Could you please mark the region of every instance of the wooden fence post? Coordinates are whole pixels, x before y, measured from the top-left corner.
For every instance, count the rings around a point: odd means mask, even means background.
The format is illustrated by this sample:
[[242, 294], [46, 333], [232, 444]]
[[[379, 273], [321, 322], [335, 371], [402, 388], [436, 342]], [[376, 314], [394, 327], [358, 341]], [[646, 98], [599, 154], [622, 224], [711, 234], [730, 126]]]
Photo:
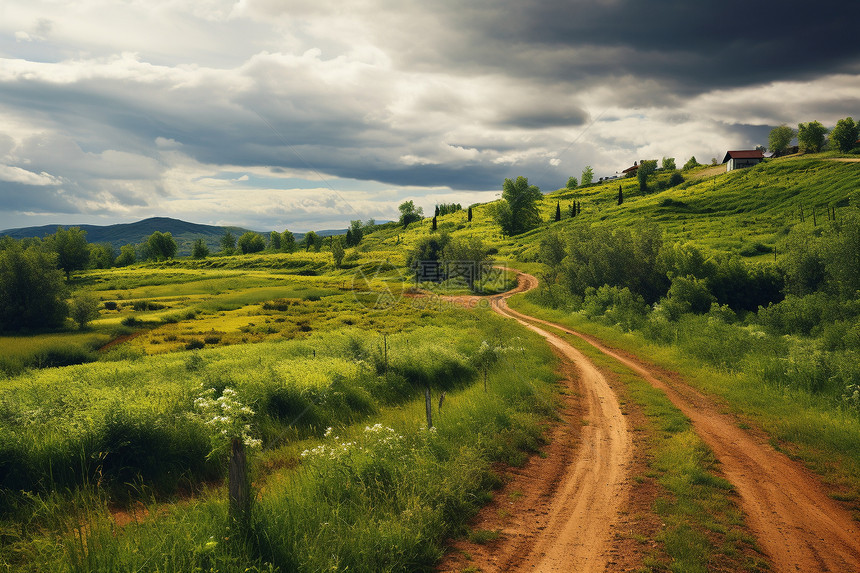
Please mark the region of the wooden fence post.
[[425, 405], [426, 409], [427, 425], [428, 429], [433, 428], [432, 417], [432, 411], [431, 390], [429, 386], [425, 386]]
[[250, 488], [244, 444], [241, 438], [232, 438], [228, 478], [230, 524], [234, 531], [243, 534], [247, 532], [250, 519]]

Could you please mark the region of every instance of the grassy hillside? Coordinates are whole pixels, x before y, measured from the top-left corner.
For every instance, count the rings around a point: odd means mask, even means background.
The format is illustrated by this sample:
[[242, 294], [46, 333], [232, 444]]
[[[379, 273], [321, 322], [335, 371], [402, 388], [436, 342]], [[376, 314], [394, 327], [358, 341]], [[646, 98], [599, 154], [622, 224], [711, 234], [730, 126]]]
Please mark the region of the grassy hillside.
[[[836, 207], [837, 218], [860, 186], [860, 163], [836, 162], [827, 154], [769, 160], [755, 167], [716, 175], [698, 176], [714, 171], [708, 166], [682, 173], [687, 181], [672, 188], [641, 193], [636, 179], [620, 179], [570, 190], [562, 189], [546, 194], [541, 205], [541, 216], [547, 224], [521, 236], [505, 239], [492, 219], [492, 203], [479, 205], [473, 209], [473, 221], [467, 224], [465, 211], [438, 218], [438, 228], [455, 236], [477, 236], [500, 251], [501, 257], [513, 260], [530, 260], [534, 258], [536, 244], [547, 231], [562, 232], [574, 225], [615, 228], [630, 228], [645, 220], [658, 223], [667, 242], [687, 241], [709, 250], [738, 254], [745, 257], [773, 257], [772, 251], [779, 248], [791, 227], [800, 221], [801, 208], [807, 225], [813, 227], [813, 209], [819, 226], [825, 222], [827, 208]], [[388, 250], [402, 246], [408, 248], [430, 232], [430, 219], [409, 227], [409, 231], [391, 230], [369, 236], [365, 248]], [[581, 214], [575, 218], [569, 217], [569, 207], [574, 200], [581, 203]], [[665, 174], [648, 181], [652, 189], [669, 179]], [[556, 206], [560, 201], [563, 217], [562, 222], [553, 222]], [[623, 205], [617, 205], [619, 185], [624, 195]]]

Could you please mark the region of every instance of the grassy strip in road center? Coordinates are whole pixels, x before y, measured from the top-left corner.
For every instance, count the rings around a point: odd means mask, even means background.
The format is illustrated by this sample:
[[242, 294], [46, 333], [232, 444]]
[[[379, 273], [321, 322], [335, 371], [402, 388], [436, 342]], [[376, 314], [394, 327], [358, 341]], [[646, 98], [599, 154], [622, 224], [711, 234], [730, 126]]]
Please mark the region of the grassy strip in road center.
[[639, 538], [640, 543], [655, 546], [645, 557], [640, 573], [672, 572], [705, 573], [718, 564], [720, 571], [765, 571], [767, 565], [753, 538], [744, 527], [744, 517], [738, 506], [738, 499], [731, 484], [718, 475], [718, 465], [712, 453], [696, 434], [688, 418], [670, 402], [664, 393], [654, 388], [628, 368], [577, 337], [560, 333], [565, 340], [582, 352], [600, 368], [610, 374], [609, 378], [623, 403], [626, 397], [641, 409], [647, 420], [644, 430], [648, 436], [647, 471], [642, 475], [634, 476], [633, 496], [637, 487], [653, 482], [657, 483], [659, 493], [653, 509], [663, 523], [653, 539]]

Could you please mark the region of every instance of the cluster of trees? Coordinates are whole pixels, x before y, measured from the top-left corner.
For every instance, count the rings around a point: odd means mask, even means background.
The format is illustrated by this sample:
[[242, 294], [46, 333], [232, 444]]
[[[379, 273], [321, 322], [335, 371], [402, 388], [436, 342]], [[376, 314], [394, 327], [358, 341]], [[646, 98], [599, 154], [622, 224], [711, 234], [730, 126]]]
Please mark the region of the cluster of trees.
[[457, 203], [443, 203], [436, 206], [435, 211], [435, 216], [442, 216], [455, 213], [462, 210], [461, 204]]
[[62, 326], [69, 315], [82, 329], [98, 315], [99, 300], [89, 292], [78, 292], [68, 302], [69, 292], [67, 283], [73, 272], [87, 267], [90, 263], [90, 252], [103, 253], [102, 245], [97, 249], [87, 243], [84, 232], [78, 228], [66, 229], [59, 227], [57, 232], [43, 239], [26, 239], [18, 241], [6, 236], [0, 239], [0, 331], [15, 331], [26, 329], [56, 328]]
[[[594, 173], [593, 168], [588, 164], [583, 170], [581, 174], [581, 183], [582, 187], [590, 185], [593, 181]], [[580, 184], [575, 176], [570, 176], [567, 182], [566, 188], [571, 190], [577, 188]]]
[[412, 270], [419, 281], [427, 281], [438, 282], [458, 279], [473, 288], [476, 282], [480, 281], [491, 265], [489, 258], [490, 251], [479, 238], [451, 238], [447, 233], [443, 232], [424, 237], [407, 256], [407, 266]]
[[581, 301], [591, 290], [606, 286], [625, 291], [640, 305], [652, 305], [660, 301], [674, 312], [707, 312], [713, 303], [727, 306], [735, 312], [749, 311], [782, 298], [781, 289], [784, 283], [780, 274], [772, 267], [749, 267], [734, 256], [708, 256], [692, 245], [664, 245], [661, 233], [656, 225], [644, 224], [632, 231], [627, 229], [614, 230], [577, 227], [566, 238], [556, 234], [547, 235], [540, 243], [539, 258], [550, 270], [548, 282], [559, 285], [565, 294]]
[[[797, 137], [799, 150], [806, 152], [820, 152], [828, 145], [833, 149], [843, 153], [848, 153], [858, 147], [857, 141], [860, 136], [860, 123], [854, 121], [852, 116], [838, 120], [833, 130], [829, 130], [817, 120], [799, 124], [796, 130], [784, 124], [771, 130], [768, 140], [768, 150], [777, 153], [784, 152], [789, 146], [792, 140]], [[830, 133], [829, 142], [827, 137]]]

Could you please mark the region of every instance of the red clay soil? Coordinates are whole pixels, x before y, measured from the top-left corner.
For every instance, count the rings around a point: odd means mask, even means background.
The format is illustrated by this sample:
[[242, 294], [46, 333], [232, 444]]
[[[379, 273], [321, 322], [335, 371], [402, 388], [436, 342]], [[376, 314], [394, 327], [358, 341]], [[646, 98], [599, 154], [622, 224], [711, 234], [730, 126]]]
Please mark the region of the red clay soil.
[[138, 331], [133, 333], [122, 335], [110, 341], [98, 349], [99, 352], [105, 352], [118, 345], [131, 340], [139, 336], [146, 331]]
[[[605, 354], [626, 365], [655, 387], [661, 390], [692, 421], [695, 431], [712, 450], [720, 462], [723, 474], [736, 487], [749, 526], [772, 561], [775, 571], [832, 572], [847, 573], [860, 572], [860, 526], [846, 509], [829, 496], [821, 481], [804, 467], [771, 447], [766, 438], [740, 428], [732, 416], [724, 413], [718, 402], [685, 384], [678, 375], [669, 375], [637, 358], [607, 347], [594, 338], [555, 324], [528, 316], [506, 307], [502, 296], [493, 302], [498, 311], [524, 322], [541, 324], [581, 338]], [[535, 277], [527, 275], [520, 282], [527, 286], [537, 284]]]

